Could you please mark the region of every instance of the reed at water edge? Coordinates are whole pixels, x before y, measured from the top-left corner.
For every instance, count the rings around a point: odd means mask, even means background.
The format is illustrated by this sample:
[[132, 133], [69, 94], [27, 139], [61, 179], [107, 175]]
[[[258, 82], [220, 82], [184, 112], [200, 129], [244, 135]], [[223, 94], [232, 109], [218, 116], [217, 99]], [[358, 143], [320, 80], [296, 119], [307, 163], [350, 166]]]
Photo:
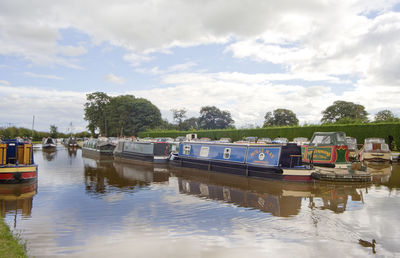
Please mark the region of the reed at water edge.
[[11, 232], [9, 228], [0, 216], [0, 258], [7, 257], [27, 257], [26, 251], [26, 247], [18, 238], [18, 236], [16, 236]]

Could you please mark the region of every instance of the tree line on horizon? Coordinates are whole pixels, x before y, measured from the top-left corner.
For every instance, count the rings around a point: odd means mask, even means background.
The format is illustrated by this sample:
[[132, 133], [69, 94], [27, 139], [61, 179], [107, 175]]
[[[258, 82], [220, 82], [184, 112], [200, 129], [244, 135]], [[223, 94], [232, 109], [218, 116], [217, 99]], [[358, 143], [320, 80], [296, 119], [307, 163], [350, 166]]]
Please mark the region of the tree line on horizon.
[[[132, 95], [122, 95], [114, 97], [110, 96], [103, 92], [94, 92], [87, 95], [87, 100], [84, 105], [85, 119], [88, 123], [87, 127], [92, 135], [99, 134], [105, 136], [124, 136], [135, 135], [139, 132], [151, 129], [168, 130], [180, 130], [184, 131], [191, 130], [224, 129], [235, 128], [231, 113], [225, 110], [221, 110], [214, 106], [205, 106], [201, 107], [199, 117], [187, 117], [187, 111], [185, 108], [179, 109], [171, 109], [173, 120], [172, 124], [167, 119], [162, 119], [160, 110], [148, 100], [143, 98], [137, 98]], [[369, 121], [367, 113], [364, 106], [350, 102], [338, 100], [328, 107], [322, 113], [321, 124], [347, 124], [377, 122], [395, 122], [400, 121], [390, 110], [383, 110], [376, 113], [374, 121]], [[295, 113], [290, 109], [279, 108], [265, 113], [263, 127], [284, 126], [294, 126], [299, 125], [299, 121]]]
[[[185, 108], [179, 109], [171, 109], [173, 120], [172, 122], [162, 118], [160, 110], [149, 101], [143, 98], [137, 98], [131, 95], [124, 95], [112, 97], [102, 92], [87, 93], [87, 100], [84, 106], [85, 119], [88, 123], [87, 127], [90, 132], [81, 132], [72, 135], [79, 138], [99, 135], [108, 136], [126, 136], [137, 135], [139, 132], [151, 129], [160, 130], [175, 130], [186, 131], [190, 130], [235, 129], [234, 121], [229, 111], [221, 110], [214, 106], [204, 106], [200, 108], [199, 117], [187, 117], [187, 111]], [[349, 124], [379, 122], [400, 122], [400, 118], [396, 117], [391, 110], [382, 110], [375, 114], [374, 121], [369, 121], [367, 113], [364, 106], [350, 102], [338, 100], [328, 107], [322, 113], [323, 116], [321, 120], [321, 124]], [[50, 125], [50, 132], [41, 132], [24, 128], [11, 127], [5, 128], [0, 128], [0, 138], [29, 137], [36, 141], [40, 140], [44, 137], [62, 138], [69, 137], [69, 134], [59, 133], [55, 125]], [[267, 127], [284, 126], [295, 126], [299, 125], [299, 121], [295, 113], [289, 109], [279, 108], [265, 113], [263, 128]]]

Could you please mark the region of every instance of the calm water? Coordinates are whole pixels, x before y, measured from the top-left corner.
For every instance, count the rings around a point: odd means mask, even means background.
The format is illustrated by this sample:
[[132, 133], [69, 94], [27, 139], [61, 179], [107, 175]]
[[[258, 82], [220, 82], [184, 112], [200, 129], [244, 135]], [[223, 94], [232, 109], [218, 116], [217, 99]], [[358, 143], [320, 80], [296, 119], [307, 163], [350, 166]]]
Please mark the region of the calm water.
[[72, 257], [269, 257], [319, 256], [330, 257], [362, 256], [373, 255], [372, 249], [361, 246], [357, 240], [361, 238], [369, 241], [376, 239], [376, 256], [400, 257], [400, 165], [374, 167], [374, 184], [363, 185], [308, 184], [248, 179], [242, 177], [184, 169], [132, 165], [105, 160], [98, 160], [82, 157], [80, 149], [72, 152], [60, 147], [54, 153], [45, 153], [38, 149], [35, 153], [35, 159], [39, 167], [38, 183], [18, 186], [0, 185], [0, 211], [8, 224], [26, 243], [30, 256], [41, 257], [65, 256]]

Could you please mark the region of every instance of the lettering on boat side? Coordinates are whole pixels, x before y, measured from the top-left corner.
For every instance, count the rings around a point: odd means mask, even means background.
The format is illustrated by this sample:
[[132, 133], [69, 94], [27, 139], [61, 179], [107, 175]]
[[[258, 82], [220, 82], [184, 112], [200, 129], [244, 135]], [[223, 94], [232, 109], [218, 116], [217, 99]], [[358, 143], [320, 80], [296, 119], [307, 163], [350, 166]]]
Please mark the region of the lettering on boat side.
[[247, 160], [248, 163], [252, 163], [265, 165], [272, 166], [278, 166], [281, 149], [281, 147], [249, 147], [248, 151]]

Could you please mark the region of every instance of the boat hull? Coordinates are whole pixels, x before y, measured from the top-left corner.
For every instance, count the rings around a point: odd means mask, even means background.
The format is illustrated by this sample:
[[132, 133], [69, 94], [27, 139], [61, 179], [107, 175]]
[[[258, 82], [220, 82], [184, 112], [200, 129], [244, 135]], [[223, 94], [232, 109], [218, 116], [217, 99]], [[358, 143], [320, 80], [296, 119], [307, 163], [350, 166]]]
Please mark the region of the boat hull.
[[289, 169], [284, 169], [277, 167], [271, 167], [251, 165], [240, 163], [226, 162], [211, 160], [204, 160], [191, 158], [181, 157], [176, 157], [175, 159], [170, 161], [171, 165], [203, 170], [218, 172], [249, 177], [254, 177], [259, 178], [279, 180], [292, 181], [305, 182], [309, 182], [313, 181], [311, 174], [313, 170], [309, 169], [297, 168]]
[[16, 165], [11, 166], [6, 166], [0, 167], [0, 183], [21, 183], [36, 180], [37, 178], [37, 165]]
[[113, 155], [113, 151], [104, 151], [96, 149], [92, 149], [83, 147], [82, 150], [82, 155], [90, 156], [98, 158], [99, 157], [112, 157]]
[[134, 153], [122, 152], [114, 152], [114, 160], [121, 161], [129, 163], [137, 164], [150, 163], [154, 163], [167, 164], [168, 160], [168, 157], [162, 156], [156, 156], [149, 154]]
[[372, 162], [376, 162], [381, 163], [390, 162], [391, 158], [391, 154], [389, 153], [381, 153], [367, 152], [363, 152], [361, 156], [361, 161]]

